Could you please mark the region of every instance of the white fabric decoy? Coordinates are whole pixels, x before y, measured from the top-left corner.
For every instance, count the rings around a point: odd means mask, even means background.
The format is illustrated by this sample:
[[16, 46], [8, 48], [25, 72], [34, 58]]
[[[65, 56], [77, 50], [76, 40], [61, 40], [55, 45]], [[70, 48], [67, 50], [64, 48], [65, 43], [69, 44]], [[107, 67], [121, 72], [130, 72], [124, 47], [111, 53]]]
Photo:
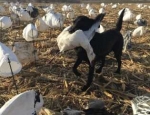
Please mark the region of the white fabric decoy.
[[28, 64], [35, 61], [35, 57], [37, 61], [38, 57], [37, 52], [35, 52], [35, 56], [33, 53], [35, 49], [34, 48], [33, 44], [29, 42], [16, 42], [15, 41], [14, 46], [13, 48], [14, 52], [18, 58], [21, 63], [21, 64], [25, 65], [23, 64]]
[[63, 4], [62, 11], [67, 12], [69, 11], [73, 11], [73, 8], [69, 5], [70, 6], [64, 5]]
[[142, 15], [140, 14], [136, 16], [136, 20], [142, 19]]
[[72, 109], [69, 107], [66, 108], [62, 111], [61, 112], [62, 115], [80, 115], [84, 114], [84, 111]]
[[81, 8], [85, 8], [85, 4], [83, 3], [81, 4], [80, 5]]
[[59, 28], [63, 27], [64, 21], [63, 15], [60, 13], [48, 13], [44, 16], [46, 17], [46, 21], [45, 22], [49, 27], [54, 28]]
[[23, 30], [23, 38], [27, 41], [31, 41], [36, 40], [37, 36], [38, 36], [38, 32], [34, 25], [32, 24], [28, 24]]
[[20, 72], [22, 68], [22, 66], [18, 60], [17, 56], [13, 53], [11, 49], [6, 46], [5, 44], [1, 43], [0, 44], [0, 76], [4, 77], [8, 77], [12, 76], [12, 75], [9, 63], [8, 62], [8, 58], [9, 58], [12, 69], [14, 75]]
[[0, 13], [2, 13], [2, 14], [6, 12], [4, 7], [2, 6], [0, 6]]
[[46, 16], [41, 17], [43, 18], [38, 18], [35, 23], [35, 26], [38, 31], [42, 32], [46, 31], [49, 27], [46, 23]]
[[71, 26], [66, 27], [59, 35], [57, 38], [57, 44], [59, 48], [60, 52], [62, 52], [73, 49], [77, 47], [81, 47], [80, 46], [86, 50], [88, 58], [91, 64], [95, 57], [94, 51], [93, 53], [93, 49], [90, 44], [90, 41], [93, 37], [95, 33], [95, 32], [97, 29], [100, 22], [96, 22], [90, 29], [86, 31], [78, 30], [71, 34], [68, 31]]
[[105, 12], [104, 8], [100, 8], [99, 10], [99, 14], [104, 13], [105, 13]]
[[10, 4], [6, 1], [3, 3], [5, 7], [8, 7], [9, 5]]
[[75, 15], [74, 11], [70, 12], [67, 13], [67, 18], [72, 19], [76, 16]]
[[[126, 8], [125, 11], [123, 19], [123, 21], [131, 21], [135, 16], [129, 8]], [[119, 15], [120, 15], [123, 9], [119, 11], [118, 14]]]
[[35, 6], [31, 3], [29, 3], [28, 6], [30, 6], [34, 7]]
[[141, 36], [146, 33], [146, 28], [142, 26], [138, 27], [132, 32], [132, 37], [137, 37]]
[[95, 18], [96, 16], [95, 10], [94, 9], [90, 9], [89, 14], [89, 15], [91, 18]]
[[54, 4], [50, 4], [50, 9], [52, 10], [56, 9], [55, 8]]
[[82, 47], [86, 50], [87, 54], [88, 57], [90, 62], [92, 62], [94, 60], [95, 56], [95, 55], [91, 46], [87, 37], [82, 30], [78, 30], [71, 34], [68, 32], [68, 29], [72, 26], [69, 26], [67, 27], [61, 32], [57, 38], [57, 44], [59, 48], [60, 52], [62, 52], [73, 49], [76, 47], [82, 46], [80, 47]]
[[40, 110], [43, 106], [44, 103], [42, 95], [38, 93], [33, 90], [28, 90], [30, 91], [26, 91], [15, 96], [5, 103], [2, 107], [1, 109], [0, 107], [0, 115], [37, 115]]
[[138, 96], [134, 98], [131, 102], [133, 113], [133, 115], [149, 115], [150, 111], [150, 97], [148, 96]]
[[5, 29], [6, 29], [12, 26], [12, 22], [10, 18], [11, 17], [3, 16], [1, 17], [0, 18], [0, 28]]
[[18, 15], [20, 20], [23, 21], [32, 21], [33, 19], [29, 14], [27, 11], [23, 10], [19, 11], [21, 12], [17, 12], [17, 16]]
[[91, 5], [89, 4], [87, 4], [86, 8], [89, 12], [91, 8], [92, 9], [93, 9]]
[[112, 10], [113, 9], [117, 8], [117, 4], [115, 4], [112, 6]]
[[105, 7], [106, 6], [105, 3], [101, 3], [101, 7]]

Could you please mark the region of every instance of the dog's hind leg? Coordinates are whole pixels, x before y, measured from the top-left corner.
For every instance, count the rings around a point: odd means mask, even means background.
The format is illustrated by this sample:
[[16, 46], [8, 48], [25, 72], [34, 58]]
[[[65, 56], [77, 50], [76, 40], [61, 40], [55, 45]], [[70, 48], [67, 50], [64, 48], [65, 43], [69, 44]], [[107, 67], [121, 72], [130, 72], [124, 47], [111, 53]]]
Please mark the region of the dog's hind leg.
[[73, 71], [76, 76], [80, 76], [82, 74], [80, 73], [79, 73], [77, 69], [80, 64], [81, 64], [83, 59], [80, 57], [78, 57], [73, 67]]
[[113, 52], [115, 53], [115, 57], [117, 61], [118, 65], [118, 67], [116, 71], [114, 72], [120, 74], [121, 66], [121, 60], [122, 50], [121, 52], [117, 53], [119, 52]]
[[105, 60], [105, 56], [101, 58], [101, 65], [96, 71], [96, 73], [101, 73], [103, 66], [104, 68]]

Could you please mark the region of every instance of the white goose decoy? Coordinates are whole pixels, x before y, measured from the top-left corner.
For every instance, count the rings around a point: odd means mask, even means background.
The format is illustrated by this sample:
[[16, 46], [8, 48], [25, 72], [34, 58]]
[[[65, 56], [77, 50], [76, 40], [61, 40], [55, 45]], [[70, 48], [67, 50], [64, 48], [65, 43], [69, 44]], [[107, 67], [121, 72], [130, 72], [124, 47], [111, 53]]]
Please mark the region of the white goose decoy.
[[63, 5], [62, 10], [64, 12], [73, 11], [73, 7], [72, 9], [71, 5], [67, 6], [68, 5]]
[[[11, 49], [6, 46], [5, 44], [1, 43], [0, 44], [0, 76], [4, 77], [8, 77], [12, 76], [16, 74], [20, 72], [22, 68], [22, 66], [20, 62], [18, 60], [17, 56], [13, 53]], [[11, 70], [12, 67], [12, 69], [13, 75], [12, 75]], [[12, 66], [11, 67], [10, 69], [10, 65]], [[10, 62], [10, 63], [9, 65], [9, 60]]]
[[50, 4], [50, 9], [54, 10], [55, 8], [54, 4]]
[[35, 23], [35, 26], [38, 31], [43, 32], [47, 30], [48, 30], [49, 27], [46, 23], [46, 16], [41, 17], [43, 18], [38, 18]]
[[6, 1], [3, 3], [5, 7], [9, 7], [9, 3]]
[[138, 27], [132, 32], [132, 37], [139, 37], [146, 33], [146, 27], [142, 26]]
[[[135, 16], [129, 8], [126, 8], [125, 11], [123, 19], [123, 21], [131, 21]], [[123, 9], [119, 11], [118, 14], [119, 15], [120, 15]]]
[[101, 7], [106, 7], [105, 3], [101, 3]]
[[93, 51], [93, 49], [90, 44], [90, 41], [93, 37], [98, 27], [100, 22], [96, 22], [96, 23], [92, 25], [92, 26], [89, 30], [85, 31], [80, 30], [76, 30], [74, 33], [70, 34], [68, 30], [69, 30], [71, 26], [66, 27], [59, 35], [57, 38], [57, 44], [59, 48], [60, 52], [64, 52], [68, 50], [75, 49], [73, 48], [78, 47], [80, 46], [84, 48], [86, 50], [88, 59], [89, 59], [90, 63], [92, 63], [93, 59], [94, 61], [95, 55]]
[[117, 4], [115, 4], [112, 6], [112, 10], [113, 9], [117, 8]]
[[5, 103], [2, 107], [1, 109], [0, 107], [0, 115], [37, 115], [40, 110], [43, 106], [44, 103], [42, 95], [37, 92], [36, 92], [33, 90], [28, 90], [30, 91], [26, 91], [15, 96]]
[[133, 115], [148, 115], [149, 112], [150, 114], [150, 103], [149, 105], [150, 100], [150, 96], [148, 95], [140, 95], [142, 96], [138, 96], [132, 99], [134, 100], [131, 100], [131, 104], [133, 112]]
[[89, 12], [92, 8], [93, 9], [91, 5], [89, 4], [87, 4], [86, 8]]
[[140, 14], [139, 14], [136, 16], [136, 20], [142, 19], [142, 15]]
[[6, 29], [12, 26], [12, 22], [10, 18], [11, 17], [3, 16], [1, 17], [0, 18], [0, 28], [2, 29]]
[[63, 27], [64, 21], [63, 15], [60, 13], [48, 13], [45, 15], [46, 17], [45, 23], [50, 27], [53, 28], [59, 28]]
[[94, 9], [90, 9], [89, 14], [90, 17], [95, 18], [96, 16], [95, 10]]
[[105, 13], [105, 9], [104, 8], [100, 8], [99, 10], [99, 14], [104, 13]]
[[17, 11], [17, 15], [18, 15], [20, 20], [23, 21], [32, 21], [33, 19], [29, 14], [27, 11], [23, 10], [22, 10], [18, 12]]
[[72, 19], [76, 16], [75, 15], [74, 11], [70, 12], [67, 13], [67, 18]]
[[38, 36], [38, 32], [34, 25], [32, 24], [28, 24], [23, 30], [23, 38], [27, 41], [31, 41], [36, 40], [37, 36]]
[[85, 4], [83, 3], [81, 4], [80, 5], [81, 8], [85, 8]]
[[147, 26], [147, 21], [143, 19], [139, 19], [135, 21], [134, 20], [134, 24], [135, 24], [139, 26]]
[[36, 60], [38, 60], [38, 56], [36, 51], [34, 56], [33, 53], [35, 49], [33, 45], [33, 43], [29, 42], [14, 42], [14, 45], [13, 50], [16, 55], [18, 58], [21, 64], [24, 65], [29, 64], [35, 61]]
[[2, 6], [0, 6], [0, 13], [2, 14], [6, 12], [4, 7]]
[[62, 52], [72, 49], [75, 49], [73, 48], [77, 47], [81, 46], [82, 47], [86, 50], [88, 58], [89, 58], [90, 62], [92, 62], [94, 60], [95, 56], [95, 55], [91, 46], [87, 37], [82, 30], [78, 30], [71, 34], [68, 32], [68, 29], [72, 26], [69, 26], [67, 27], [61, 32], [57, 38], [57, 44], [61, 53]]
[[137, 7], [140, 8], [144, 5], [142, 4], [137, 4]]
[[28, 6], [30, 6], [34, 7], [35, 6], [31, 3], [29, 3]]

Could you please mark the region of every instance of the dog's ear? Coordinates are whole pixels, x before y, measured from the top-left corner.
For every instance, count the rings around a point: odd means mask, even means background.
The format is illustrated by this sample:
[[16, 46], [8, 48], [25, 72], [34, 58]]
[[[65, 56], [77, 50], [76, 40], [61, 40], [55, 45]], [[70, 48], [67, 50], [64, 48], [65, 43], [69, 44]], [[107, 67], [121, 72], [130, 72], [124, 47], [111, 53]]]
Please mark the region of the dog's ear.
[[95, 18], [94, 20], [97, 22], [98, 21], [100, 21], [101, 22], [106, 14], [107, 13], [100, 13], [102, 14], [98, 14]]
[[102, 15], [100, 21], [102, 21], [106, 14], [107, 13], [102, 13]]

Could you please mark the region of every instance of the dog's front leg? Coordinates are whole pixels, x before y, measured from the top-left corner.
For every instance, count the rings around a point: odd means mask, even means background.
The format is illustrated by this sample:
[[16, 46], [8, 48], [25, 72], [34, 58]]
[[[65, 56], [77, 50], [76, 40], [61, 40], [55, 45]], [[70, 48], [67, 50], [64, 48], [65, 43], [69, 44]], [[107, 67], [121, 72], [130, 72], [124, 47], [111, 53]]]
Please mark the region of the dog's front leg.
[[86, 91], [90, 86], [93, 80], [94, 70], [95, 66], [95, 62], [92, 66], [90, 64], [89, 67], [89, 72], [87, 81], [86, 85], [82, 88], [82, 91]]

